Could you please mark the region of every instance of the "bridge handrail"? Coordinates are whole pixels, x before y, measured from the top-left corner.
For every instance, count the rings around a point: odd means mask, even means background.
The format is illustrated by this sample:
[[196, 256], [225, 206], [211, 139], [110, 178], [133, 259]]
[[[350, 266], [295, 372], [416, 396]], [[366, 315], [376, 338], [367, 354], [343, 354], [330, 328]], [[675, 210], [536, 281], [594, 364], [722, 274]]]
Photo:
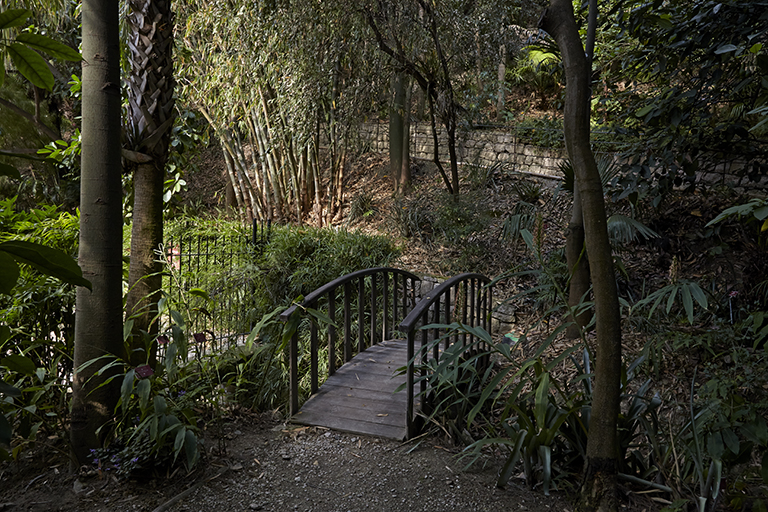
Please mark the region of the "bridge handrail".
[[[464, 273], [446, 280], [423, 297], [400, 324], [398, 330], [407, 335], [407, 356], [408, 360], [406, 388], [407, 397], [406, 426], [409, 439], [417, 434], [417, 426], [414, 421], [415, 414], [414, 407], [415, 338], [417, 329], [428, 324], [450, 324], [457, 321], [466, 325], [483, 327], [486, 331], [491, 332], [492, 287], [486, 286], [492, 282], [488, 277], [477, 273]], [[428, 331], [421, 330], [420, 354], [422, 363], [426, 361], [428, 356], [427, 339]], [[426, 379], [420, 381], [420, 392], [423, 398], [426, 388]], [[431, 329], [434, 341], [440, 338], [440, 329]], [[445, 339], [445, 348], [458, 341], [458, 337], [453, 337], [453, 341]], [[436, 360], [439, 356], [439, 348], [436, 343], [432, 352]], [[467, 344], [466, 333], [461, 338], [463, 346]], [[451, 294], [453, 290], [453, 307], [451, 307]], [[432, 321], [428, 318], [432, 312]], [[460, 299], [463, 294], [463, 305]]]
[[[356, 271], [338, 278], [324, 285], [307, 295], [301, 303], [292, 305], [279, 316], [284, 323], [300, 308], [316, 308], [323, 298], [328, 297], [328, 315], [335, 324], [335, 306], [336, 292], [339, 288], [343, 289], [344, 312], [343, 316], [344, 336], [344, 362], [351, 360], [353, 356], [351, 328], [352, 318], [352, 287], [356, 286], [358, 305], [358, 352], [365, 350], [365, 327], [360, 319], [366, 311], [366, 304], [371, 308], [369, 332], [371, 345], [377, 343], [378, 297], [379, 283], [381, 283], [381, 295], [382, 317], [381, 340], [388, 339], [389, 334], [397, 324], [398, 314], [402, 313], [401, 318], [407, 316], [409, 287], [412, 301], [415, 302], [415, 283], [422, 281], [419, 277], [409, 271], [388, 267], [378, 267]], [[299, 331], [298, 327], [290, 339], [289, 355], [290, 414], [293, 415], [299, 412], [298, 351]], [[310, 327], [310, 366], [311, 394], [316, 393], [319, 387], [318, 378], [318, 335], [317, 324], [312, 320]], [[330, 325], [328, 332], [328, 375], [335, 373], [336, 361], [335, 347], [337, 339], [335, 325]], [[371, 277], [371, 291], [368, 303], [364, 295], [366, 277]], [[398, 278], [402, 278], [402, 291], [399, 287]], [[390, 324], [389, 308], [391, 304], [392, 312]], [[392, 284], [390, 296], [390, 280]], [[410, 281], [410, 287], [406, 284]]]

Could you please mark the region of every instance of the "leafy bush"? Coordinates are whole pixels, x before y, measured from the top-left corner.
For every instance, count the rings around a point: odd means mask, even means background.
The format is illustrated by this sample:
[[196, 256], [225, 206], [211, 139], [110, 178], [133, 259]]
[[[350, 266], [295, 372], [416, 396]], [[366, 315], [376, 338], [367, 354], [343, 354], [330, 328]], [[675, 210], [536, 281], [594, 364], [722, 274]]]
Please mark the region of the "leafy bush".
[[391, 240], [382, 236], [371, 236], [351, 231], [313, 228], [307, 227], [278, 227], [274, 232], [270, 241], [257, 264], [265, 270], [256, 292], [256, 298], [260, 314], [264, 314], [276, 306], [289, 304], [293, 300], [309, 293], [332, 280], [354, 271], [374, 267], [389, 265], [399, 253]]

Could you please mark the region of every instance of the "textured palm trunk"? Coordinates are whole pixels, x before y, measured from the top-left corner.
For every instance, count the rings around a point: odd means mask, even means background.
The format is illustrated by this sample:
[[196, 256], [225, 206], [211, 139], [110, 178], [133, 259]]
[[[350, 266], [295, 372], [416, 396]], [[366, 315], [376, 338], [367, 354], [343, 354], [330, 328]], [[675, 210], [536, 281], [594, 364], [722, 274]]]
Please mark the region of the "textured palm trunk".
[[126, 79], [128, 86], [129, 115], [126, 121], [126, 131], [131, 149], [149, 156], [151, 161], [134, 166], [134, 200], [128, 294], [126, 298], [126, 316], [134, 319], [128, 354], [132, 366], [148, 362], [155, 367], [157, 323], [152, 321], [156, 316], [162, 281], [158, 273], [162, 269], [155, 252], [163, 242], [162, 196], [169, 142], [175, 116], [174, 86], [172, 53], [173, 45], [173, 17], [170, 0], [133, 0], [128, 3], [130, 11], [126, 19], [130, 30], [129, 41], [131, 72]]
[[595, 299], [597, 346], [596, 372], [587, 451], [586, 481], [582, 490], [580, 505], [582, 510], [615, 511], [618, 507], [616, 481], [618, 449], [616, 429], [620, 400], [621, 350], [621, 333], [618, 297], [608, 234], [603, 192], [599, 174], [589, 141], [589, 78], [587, 61], [574, 18], [572, 1], [568, 0], [552, 0], [541, 22], [541, 27], [554, 37], [562, 54], [567, 84], [564, 117], [564, 124], [567, 151], [573, 165], [577, 187], [582, 200], [585, 238]]
[[157, 335], [157, 322], [151, 322], [157, 312], [157, 303], [161, 296], [162, 280], [162, 265], [160, 257], [155, 252], [162, 242], [163, 234], [162, 212], [163, 208], [162, 196], [164, 177], [162, 170], [158, 170], [154, 162], [136, 165], [133, 174], [134, 194], [133, 213], [131, 229], [131, 245], [129, 275], [129, 290], [126, 299], [126, 316], [134, 321], [131, 340], [127, 345], [130, 351], [126, 356], [133, 367], [148, 363], [155, 367], [156, 347], [153, 342]]
[[97, 430], [111, 420], [119, 395], [119, 383], [99, 387], [110, 374], [96, 375], [103, 365], [93, 364], [82, 370], [78, 369], [86, 362], [107, 355], [120, 356], [122, 349], [122, 193], [121, 187], [120, 94], [118, 4], [116, 0], [84, 0], [82, 10], [83, 67], [82, 74], [82, 131], [79, 264], [85, 278], [92, 282], [92, 292], [82, 287], [77, 288], [76, 307], [73, 393], [70, 434], [73, 463], [90, 464], [89, 451], [100, 446], [109, 429], [105, 428], [97, 435]]

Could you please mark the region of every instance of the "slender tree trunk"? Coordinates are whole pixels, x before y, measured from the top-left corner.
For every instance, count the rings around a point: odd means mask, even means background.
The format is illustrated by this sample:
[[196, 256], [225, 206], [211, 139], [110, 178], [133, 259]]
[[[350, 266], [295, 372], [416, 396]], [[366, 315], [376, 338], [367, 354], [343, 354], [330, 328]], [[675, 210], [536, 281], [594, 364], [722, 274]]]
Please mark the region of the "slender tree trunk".
[[[572, 213], [566, 237], [566, 259], [570, 274], [568, 305], [572, 308], [578, 306], [589, 290], [590, 284], [588, 261], [584, 247], [584, 224], [581, 197], [578, 191], [578, 187], [574, 186]], [[588, 30], [586, 44], [586, 64], [587, 82], [591, 87], [592, 52], [593, 54], [596, 28], [597, 6], [596, 0], [590, 0]], [[583, 330], [590, 322], [592, 318], [592, 311], [585, 310], [580, 314], [569, 318], [570, 324], [566, 331], [566, 336], [571, 339], [577, 339]], [[586, 99], [587, 105], [587, 116], [589, 116], [591, 96], [588, 92]]]
[[412, 91], [412, 84], [406, 75], [405, 79], [406, 83], [406, 91], [404, 105], [403, 128], [402, 157], [402, 163], [399, 175], [399, 181], [398, 188], [403, 194], [408, 193], [411, 183], [411, 173], [410, 166], [411, 162], [410, 149], [411, 107]]
[[618, 297], [608, 234], [602, 186], [589, 139], [589, 112], [588, 108], [589, 84], [588, 65], [573, 14], [573, 3], [569, 0], [551, 0], [550, 6], [542, 18], [541, 27], [554, 37], [562, 54], [566, 78], [566, 94], [564, 120], [567, 150], [574, 168], [575, 178], [583, 206], [585, 236], [595, 299], [597, 346], [595, 382], [587, 451], [586, 481], [582, 490], [580, 506], [584, 510], [614, 511], [618, 509], [617, 482], [617, 459], [619, 451], [616, 432], [620, 400], [621, 352], [621, 330]]
[[[568, 303], [569, 307], [573, 308], [579, 305], [590, 287], [590, 279], [588, 261], [584, 243], [584, 230], [582, 204], [578, 188], [574, 186], [572, 213], [566, 234], [566, 261], [570, 273]], [[566, 330], [566, 336], [571, 339], [579, 338], [583, 329], [588, 325], [592, 317], [591, 311], [587, 309], [569, 319], [571, 323]]]
[[500, 60], [498, 67], [498, 85], [497, 98], [496, 111], [495, 115], [497, 122], [501, 120], [501, 116], [506, 103], [506, 64], [507, 54], [505, 45], [501, 45], [499, 50]]
[[404, 73], [400, 72], [394, 72], [391, 82], [392, 97], [389, 120], [389, 135], [390, 173], [394, 186], [395, 192], [399, 191], [401, 179], [400, 175], [403, 167], [403, 146], [404, 138], [403, 134], [404, 126], [405, 80]]
[[98, 435], [97, 430], [111, 420], [119, 395], [119, 382], [116, 378], [111, 385], [99, 387], [112, 373], [96, 375], [103, 364], [93, 364], [83, 370], [78, 369], [87, 361], [107, 355], [121, 356], [122, 350], [122, 239], [121, 132], [120, 55], [118, 17], [118, 2], [114, 0], [84, 0], [82, 10], [83, 65], [82, 76], [82, 143], [79, 262], [84, 277], [92, 282], [93, 292], [78, 286], [76, 305], [73, 394], [70, 435], [73, 458], [79, 464], [89, 464], [89, 450], [100, 447], [109, 429], [104, 427]]

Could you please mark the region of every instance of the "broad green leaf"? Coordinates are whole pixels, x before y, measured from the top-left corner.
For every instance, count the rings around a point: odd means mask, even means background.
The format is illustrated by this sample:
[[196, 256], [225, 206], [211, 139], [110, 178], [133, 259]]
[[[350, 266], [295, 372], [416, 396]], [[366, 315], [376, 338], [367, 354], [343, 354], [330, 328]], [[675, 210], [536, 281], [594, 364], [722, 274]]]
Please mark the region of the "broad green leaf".
[[551, 466], [551, 446], [539, 446], [539, 453], [542, 464], [542, 475], [543, 491], [545, 496], [549, 496], [549, 490], [551, 482], [552, 473]]
[[635, 114], [636, 117], [640, 118], [644, 117], [655, 108], [655, 105], [651, 104], [652, 105], [647, 105], [644, 107], [636, 111]]
[[187, 463], [186, 465], [188, 470], [192, 468], [196, 462], [198, 457], [198, 447], [197, 438], [193, 431], [186, 429], [185, 436], [184, 446], [186, 455]]
[[731, 52], [738, 50], [740, 48], [732, 44], [724, 44], [719, 47], [715, 50], [715, 54], [721, 54]]
[[27, 25], [27, 21], [33, 14], [31, 10], [27, 9], [8, 9], [0, 13], [0, 30]]
[[0, 380], [0, 394], [3, 394], [7, 396], [11, 396], [16, 397], [21, 395], [21, 391], [17, 388], [6, 383]]
[[[11, 165], [0, 163], [0, 176], [7, 176], [16, 179], [21, 179], [20, 171]], [[4, 66], [0, 66], [0, 69], [4, 70]], [[0, 85], [2, 85], [2, 80], [0, 77]]]
[[710, 456], [714, 459], [721, 459], [724, 452], [724, 446], [722, 437], [720, 432], [714, 432], [709, 434], [707, 438], [707, 449]]
[[123, 341], [126, 341], [130, 337], [134, 323], [134, 319], [129, 319], [125, 321], [123, 328]]
[[181, 428], [179, 428], [175, 438], [174, 445], [174, 462], [175, 462], [184, 444], [186, 430], [185, 426]]
[[58, 59], [76, 62], [82, 60], [80, 53], [66, 45], [42, 35], [25, 32], [17, 36], [16, 41], [24, 44], [29, 47], [42, 51], [53, 57]]
[[140, 408], [142, 412], [146, 411], [149, 402], [151, 387], [151, 383], [149, 379], [141, 379], [137, 385], [137, 392], [139, 396], [140, 400]]
[[171, 310], [170, 313], [173, 320], [181, 329], [185, 329], [185, 321], [181, 313], [175, 310]]
[[164, 398], [159, 395], [154, 396], [154, 405], [155, 415], [160, 415], [165, 413], [167, 409], [167, 404]]
[[738, 436], [734, 433], [732, 429], [727, 428], [722, 431], [722, 436], [725, 443], [728, 449], [734, 454], [739, 454], [740, 443]]
[[26, 375], [35, 375], [36, 367], [32, 360], [22, 355], [11, 355], [0, 360], [0, 366], [3, 366], [14, 372], [20, 373]]
[[6, 49], [18, 71], [28, 80], [38, 87], [48, 91], [52, 90], [54, 83], [54, 77], [45, 60], [35, 51], [20, 43], [13, 43], [5, 48]]
[[535, 418], [539, 429], [543, 429], [545, 427], [546, 419], [546, 413], [549, 400], [548, 401], [549, 392], [550, 376], [548, 372], [541, 375], [541, 380], [537, 388], [535, 396]]
[[82, 271], [73, 258], [62, 251], [39, 244], [23, 241], [14, 240], [0, 243], [0, 250], [10, 254], [19, 262], [28, 264], [45, 274], [62, 280], [67, 283], [85, 287], [92, 289], [90, 282], [82, 277]]
[[765, 220], [768, 216], [768, 205], [765, 205], [761, 207], [756, 209], [753, 213], [754, 217], [758, 220]]
[[7, 253], [0, 250], [0, 294], [11, 295], [13, 289], [17, 281], [20, 274], [17, 262]]
[[135, 370], [131, 368], [125, 375], [123, 381], [121, 385], [121, 403], [124, 414], [127, 412], [129, 405], [130, 398], [133, 390], [133, 385], [135, 377]]

